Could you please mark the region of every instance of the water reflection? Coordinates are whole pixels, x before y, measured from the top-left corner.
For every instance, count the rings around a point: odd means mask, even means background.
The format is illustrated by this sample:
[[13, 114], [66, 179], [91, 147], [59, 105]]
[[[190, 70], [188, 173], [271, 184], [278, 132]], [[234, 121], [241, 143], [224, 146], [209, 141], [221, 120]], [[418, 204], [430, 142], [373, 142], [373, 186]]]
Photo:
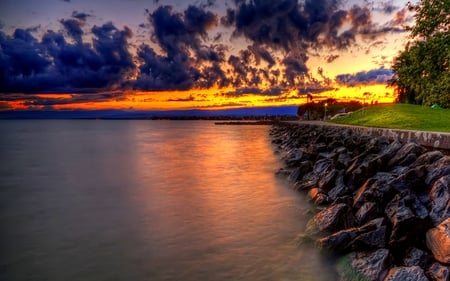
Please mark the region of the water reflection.
[[96, 121], [26, 121], [13, 124], [0, 123], [1, 131], [7, 131], [9, 137], [0, 139], [1, 148], [20, 143], [15, 149], [2, 153], [10, 168], [0, 167], [3, 193], [16, 204], [8, 204], [5, 195], [0, 200], [2, 229], [8, 229], [7, 233], [3, 232], [1, 241], [6, 243], [1, 258], [0, 280], [9, 280], [209, 280], [335, 280], [334, 273], [312, 245], [296, 246], [294, 239], [304, 228], [307, 218], [302, 211], [308, 204], [273, 174], [280, 164], [272, 152], [267, 127], [214, 126], [212, 122]]

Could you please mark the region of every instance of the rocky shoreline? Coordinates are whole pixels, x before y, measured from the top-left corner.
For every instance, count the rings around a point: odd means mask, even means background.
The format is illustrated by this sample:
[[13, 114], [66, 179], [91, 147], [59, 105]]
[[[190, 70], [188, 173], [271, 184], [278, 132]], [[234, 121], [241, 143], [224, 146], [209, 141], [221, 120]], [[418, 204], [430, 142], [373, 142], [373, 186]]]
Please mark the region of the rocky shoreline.
[[306, 193], [317, 208], [317, 212], [309, 223], [306, 233], [301, 236], [305, 239], [313, 239], [321, 249], [335, 253], [340, 257], [337, 266], [341, 280], [431, 280], [446, 281], [450, 280], [450, 156], [438, 150], [429, 150], [414, 142], [402, 142], [384, 137], [375, 137], [356, 134], [351, 128], [298, 124], [281, 123], [273, 126], [271, 130], [272, 140], [286, 165], [276, 173], [285, 176], [292, 182], [295, 189]]

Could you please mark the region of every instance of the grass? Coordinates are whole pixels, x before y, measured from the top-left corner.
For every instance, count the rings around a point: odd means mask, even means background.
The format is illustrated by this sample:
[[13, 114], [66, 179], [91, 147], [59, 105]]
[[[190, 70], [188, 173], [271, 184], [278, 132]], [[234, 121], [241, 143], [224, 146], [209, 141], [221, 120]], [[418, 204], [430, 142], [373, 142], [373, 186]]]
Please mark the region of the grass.
[[450, 132], [450, 109], [433, 109], [429, 107], [406, 104], [390, 104], [388, 105], [381, 105], [366, 107], [356, 111], [346, 116], [339, 117], [329, 121], [332, 122], [342, 124], [365, 126], [384, 128], [415, 130], [426, 131]]

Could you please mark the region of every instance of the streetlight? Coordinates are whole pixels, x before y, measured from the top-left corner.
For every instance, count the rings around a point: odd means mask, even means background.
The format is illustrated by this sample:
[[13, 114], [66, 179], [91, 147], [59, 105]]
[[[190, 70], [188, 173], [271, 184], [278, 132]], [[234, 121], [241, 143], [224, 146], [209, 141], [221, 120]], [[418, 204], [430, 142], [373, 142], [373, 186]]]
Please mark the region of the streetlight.
[[325, 103], [324, 106], [324, 120], [326, 120], [327, 110], [328, 103]]

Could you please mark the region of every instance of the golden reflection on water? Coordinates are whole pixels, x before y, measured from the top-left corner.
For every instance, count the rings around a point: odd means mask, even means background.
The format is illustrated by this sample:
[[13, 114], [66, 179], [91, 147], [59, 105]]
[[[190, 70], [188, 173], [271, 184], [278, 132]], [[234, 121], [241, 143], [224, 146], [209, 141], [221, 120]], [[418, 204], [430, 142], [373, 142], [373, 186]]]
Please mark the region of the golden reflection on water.
[[[178, 277], [191, 278], [206, 270], [213, 270], [217, 275], [217, 281], [231, 276], [251, 280], [259, 280], [263, 276], [269, 280], [280, 275], [293, 275], [302, 273], [305, 277], [318, 269], [313, 266], [322, 267], [321, 259], [315, 251], [307, 260], [297, 264], [304, 254], [314, 250], [306, 248], [302, 254], [293, 242], [296, 235], [303, 230], [306, 223], [305, 218], [298, 213], [301, 204], [308, 204], [286, 187], [286, 183], [275, 177], [274, 172], [280, 164], [273, 151], [268, 134], [268, 127], [257, 127], [215, 126], [212, 122], [176, 122], [176, 128], [159, 132], [151, 131], [137, 135], [137, 144], [138, 178], [148, 179], [141, 190], [137, 199], [143, 216], [152, 217], [148, 224], [147, 235], [152, 236], [156, 244], [163, 245], [164, 251], [172, 253], [177, 257], [170, 262], [187, 270]], [[319, 278], [321, 275], [330, 278], [330, 271], [324, 270], [311, 280], [333, 280]], [[154, 144], [147, 140], [157, 138], [159, 145], [156, 149]], [[285, 280], [299, 280], [294, 278]]]
[[2, 153], [2, 160], [9, 165], [0, 165], [2, 191], [0, 224], [3, 229], [0, 280], [174, 280], [335, 280], [334, 271], [313, 245], [297, 245], [294, 238], [305, 229], [309, 205], [304, 197], [290, 189], [286, 182], [273, 176], [280, 164], [271, 146], [267, 126], [215, 126], [213, 122], [197, 121], [130, 121], [44, 120], [34, 121], [0, 122], [0, 130], [6, 134], [0, 140], [0, 147], [8, 147]]

